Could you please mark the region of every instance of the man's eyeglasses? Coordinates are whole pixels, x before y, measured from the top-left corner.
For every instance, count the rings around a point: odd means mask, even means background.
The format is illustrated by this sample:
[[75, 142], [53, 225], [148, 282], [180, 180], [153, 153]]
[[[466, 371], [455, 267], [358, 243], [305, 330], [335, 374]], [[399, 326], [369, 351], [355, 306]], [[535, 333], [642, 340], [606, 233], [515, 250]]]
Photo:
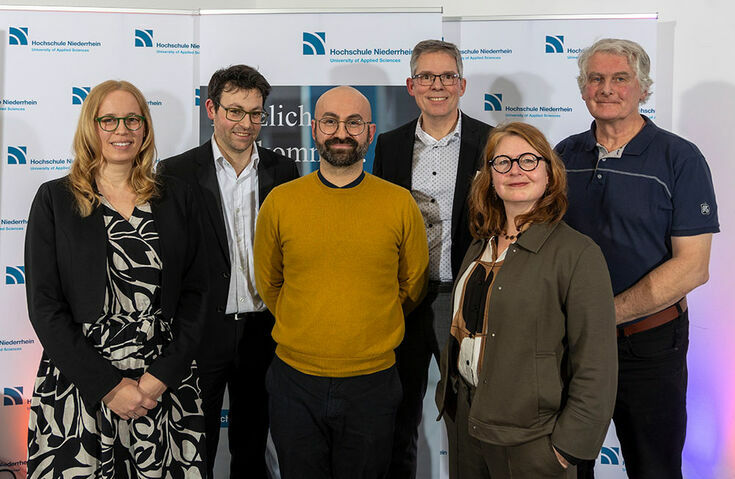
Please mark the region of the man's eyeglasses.
[[249, 115], [251, 123], [256, 124], [262, 124], [267, 121], [268, 115], [264, 110], [247, 111], [238, 107], [229, 108], [221, 105], [218, 106], [225, 110], [225, 115], [228, 120], [235, 122], [239, 122], [243, 120], [247, 114]]
[[112, 115], [104, 115], [104, 116], [95, 118], [95, 120], [99, 125], [102, 130], [109, 132], [115, 131], [118, 127], [121, 120], [122, 120], [125, 127], [130, 131], [135, 131], [141, 128], [141, 127], [145, 122], [145, 117], [138, 115], [133, 114], [123, 117], [116, 117]]
[[498, 155], [488, 162], [496, 172], [503, 174], [507, 173], [512, 169], [512, 165], [514, 162], [518, 164], [519, 168], [525, 171], [534, 171], [538, 166], [540, 161], [549, 161], [544, 158], [530, 153], [525, 153], [516, 158], [511, 158], [505, 155]]
[[363, 133], [365, 130], [366, 125], [370, 123], [359, 119], [338, 120], [335, 118], [325, 117], [317, 121], [320, 132], [326, 135], [333, 135], [338, 131], [340, 123], [343, 123], [348, 134], [352, 136], [357, 136]]
[[460, 80], [460, 75], [456, 73], [444, 73], [440, 74], [424, 73], [420, 73], [412, 76], [411, 78], [415, 80], [419, 85], [424, 86], [432, 86], [436, 78], [438, 78], [443, 86], [451, 86], [456, 84]]

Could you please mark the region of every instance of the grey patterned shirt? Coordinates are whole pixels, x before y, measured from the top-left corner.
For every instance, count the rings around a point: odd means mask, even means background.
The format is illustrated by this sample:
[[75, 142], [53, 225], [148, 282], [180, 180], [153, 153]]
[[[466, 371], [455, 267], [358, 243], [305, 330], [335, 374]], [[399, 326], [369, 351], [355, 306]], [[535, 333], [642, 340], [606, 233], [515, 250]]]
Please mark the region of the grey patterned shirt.
[[443, 138], [436, 140], [422, 129], [420, 117], [416, 127], [412, 167], [412, 193], [422, 213], [427, 234], [429, 249], [429, 279], [449, 282], [453, 280], [451, 266], [451, 235], [452, 211], [461, 142], [461, 115], [460, 113], [455, 129]]

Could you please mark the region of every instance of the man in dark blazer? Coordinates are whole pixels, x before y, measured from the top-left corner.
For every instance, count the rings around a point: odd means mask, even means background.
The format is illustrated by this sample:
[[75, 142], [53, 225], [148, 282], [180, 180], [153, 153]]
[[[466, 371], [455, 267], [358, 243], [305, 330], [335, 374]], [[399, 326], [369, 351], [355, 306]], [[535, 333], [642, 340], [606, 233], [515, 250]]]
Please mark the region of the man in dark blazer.
[[229, 423], [230, 477], [268, 478], [265, 456], [268, 427], [268, 405], [264, 381], [265, 374], [273, 356], [275, 345], [271, 337], [274, 320], [256, 292], [253, 273], [252, 243], [257, 212], [260, 205], [273, 187], [299, 177], [294, 161], [254, 144], [265, 118], [264, 103], [271, 89], [265, 78], [253, 68], [243, 65], [235, 65], [215, 72], [208, 85], [207, 113], [214, 125], [213, 139], [196, 148], [159, 163], [158, 171], [184, 180], [192, 186], [200, 203], [205, 234], [208, 245], [210, 289], [206, 327], [197, 359], [206, 425], [207, 464], [210, 477], [214, 477], [213, 472], [221, 422], [221, 410], [226, 386], [229, 394]]
[[418, 427], [421, 420], [423, 400], [427, 387], [429, 366], [432, 354], [439, 362], [440, 351], [448, 340], [452, 314], [451, 288], [471, 239], [468, 224], [467, 200], [472, 179], [481, 165], [484, 146], [491, 127], [460, 112], [457, 103], [466, 90], [466, 81], [462, 76], [462, 62], [460, 52], [454, 44], [437, 40], [426, 40], [415, 45], [410, 63], [412, 76], [407, 79], [408, 93], [414, 97], [421, 112], [420, 117], [392, 131], [379, 135], [376, 145], [373, 174], [411, 190], [423, 214], [429, 245], [429, 291], [423, 303], [406, 318], [406, 332], [403, 342], [396, 352], [398, 368], [403, 388], [403, 400], [397, 413], [390, 478], [415, 478]]

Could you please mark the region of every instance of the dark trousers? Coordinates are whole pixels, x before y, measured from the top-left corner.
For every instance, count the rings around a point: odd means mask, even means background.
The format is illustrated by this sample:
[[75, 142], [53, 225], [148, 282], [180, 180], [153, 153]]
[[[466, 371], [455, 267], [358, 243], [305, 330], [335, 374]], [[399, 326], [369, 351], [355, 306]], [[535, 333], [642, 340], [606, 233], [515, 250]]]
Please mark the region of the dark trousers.
[[429, 367], [432, 355], [439, 364], [440, 348], [447, 342], [451, 325], [451, 286], [446, 284], [442, 287], [434, 283], [430, 283], [428, 294], [422, 303], [406, 319], [406, 332], [402, 343], [396, 351], [396, 362], [403, 390], [403, 398], [397, 413], [389, 478], [394, 479], [412, 479], [416, 478], [418, 429], [422, 418], [423, 401], [427, 388]]
[[367, 375], [342, 378], [319, 377], [301, 373], [276, 357], [268, 372], [266, 381], [268, 390], [271, 418], [271, 433], [276, 449], [282, 479], [380, 479], [386, 477], [390, 459], [393, 429], [396, 410], [401, 398], [401, 387], [395, 366], [383, 371]]
[[454, 420], [445, 414], [444, 418], [447, 430], [449, 449], [449, 479], [509, 479], [513, 478], [544, 479], [570, 479], [576, 477], [576, 469], [572, 465], [565, 469], [559, 462], [552, 447], [550, 436], [545, 436], [529, 442], [512, 446], [499, 446], [486, 443], [470, 436], [468, 418], [474, 390], [460, 379], [456, 413]]
[[229, 321], [225, 326], [227, 333], [218, 339], [218, 344], [204, 344], [203, 348], [218, 348], [217, 360], [207, 359], [198, 359], [205, 422], [207, 465], [209, 478], [215, 478], [213, 473], [221, 426], [221, 413], [225, 388], [229, 394], [229, 418], [228, 439], [230, 455], [230, 478], [268, 478], [265, 456], [268, 431], [268, 402], [265, 384], [265, 375], [274, 354], [275, 344], [270, 335], [273, 325], [273, 316], [267, 312], [250, 313], [246, 319]]
[[[686, 410], [688, 330], [688, 311], [684, 311], [677, 319], [655, 328], [618, 339], [619, 376], [616, 403], [613, 417], [628, 476], [632, 479], [681, 479], [681, 457], [685, 439], [687, 415]], [[593, 465], [588, 462], [579, 473], [578, 478], [594, 478]]]

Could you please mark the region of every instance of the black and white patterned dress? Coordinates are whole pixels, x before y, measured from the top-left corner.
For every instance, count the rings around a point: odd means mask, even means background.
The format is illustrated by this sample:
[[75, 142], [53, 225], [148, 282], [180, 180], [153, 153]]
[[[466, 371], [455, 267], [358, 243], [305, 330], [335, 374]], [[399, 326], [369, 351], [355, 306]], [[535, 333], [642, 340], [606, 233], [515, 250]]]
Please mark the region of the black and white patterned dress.
[[[190, 373], [175, 390], [167, 390], [146, 416], [133, 420], [123, 420], [102, 403], [86, 404], [77, 389], [54, 365], [44, 352], [35, 383], [29, 422], [29, 438], [28, 478], [205, 478], [204, 445], [204, 424], [195, 363]], [[126, 377], [138, 379], [160, 354], [164, 346], [172, 340], [171, 324], [163, 318], [159, 305], [161, 272], [162, 264], [159, 253], [159, 239], [149, 205], [136, 207], [129, 220], [125, 219], [102, 198], [104, 220], [107, 233], [107, 276], [104, 308], [96, 323], [82, 325], [87, 340]]]

